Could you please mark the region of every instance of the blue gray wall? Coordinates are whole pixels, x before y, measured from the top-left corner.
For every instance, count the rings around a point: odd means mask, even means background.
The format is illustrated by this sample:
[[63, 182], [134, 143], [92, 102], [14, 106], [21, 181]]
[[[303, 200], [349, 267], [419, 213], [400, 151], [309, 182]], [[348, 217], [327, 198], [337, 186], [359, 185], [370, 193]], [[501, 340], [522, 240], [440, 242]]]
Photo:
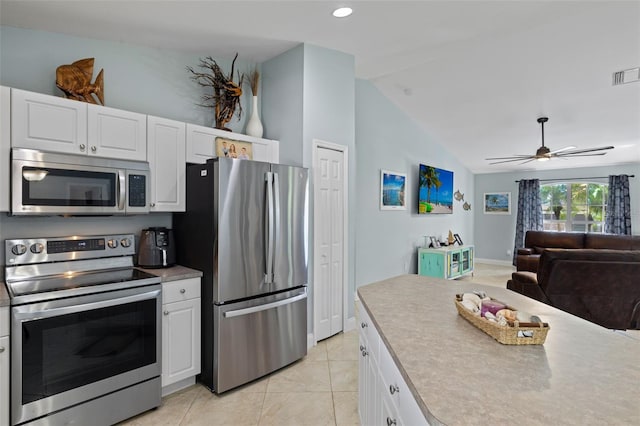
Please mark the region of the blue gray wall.
[[[417, 273], [417, 248], [423, 245], [424, 235], [446, 236], [449, 230], [460, 235], [465, 244], [474, 244], [473, 226], [474, 192], [473, 175], [435, 139], [388, 100], [368, 81], [356, 80], [356, 129], [357, 163], [356, 192], [352, 194], [356, 199], [356, 286], [362, 285], [404, 273]], [[418, 176], [420, 163], [429, 165], [454, 172], [454, 191], [459, 189], [472, 204], [472, 211], [463, 211], [462, 202], [454, 201], [453, 214], [418, 215]], [[406, 201], [407, 211], [380, 211], [380, 169], [390, 170], [407, 174]]]
[[[605, 177], [612, 174], [633, 174], [637, 177], [630, 179], [630, 186], [632, 209], [632, 232], [636, 235], [640, 235], [640, 164], [631, 164], [612, 167], [598, 167], [540, 171], [536, 172], [530, 171], [514, 173], [506, 173], [484, 174], [475, 175], [475, 200], [474, 221], [476, 248], [476, 259], [488, 259], [511, 264], [515, 235], [515, 227], [517, 212], [518, 184], [514, 181], [522, 179], [548, 179], [564, 181], [574, 178], [597, 177]], [[486, 192], [511, 192], [512, 208], [510, 215], [498, 215], [484, 214], [482, 209], [483, 197]], [[607, 182], [606, 178], [594, 181]]]

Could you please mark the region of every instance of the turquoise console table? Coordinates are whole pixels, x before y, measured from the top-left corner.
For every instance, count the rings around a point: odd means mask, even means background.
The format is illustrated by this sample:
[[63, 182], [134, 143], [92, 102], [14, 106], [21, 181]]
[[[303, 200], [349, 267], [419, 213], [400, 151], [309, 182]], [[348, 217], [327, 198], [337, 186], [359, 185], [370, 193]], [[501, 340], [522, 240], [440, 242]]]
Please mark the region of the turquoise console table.
[[469, 273], [473, 273], [474, 246], [469, 245], [463, 246], [453, 246], [438, 248], [420, 248], [418, 251], [418, 275], [449, 279], [454, 279]]

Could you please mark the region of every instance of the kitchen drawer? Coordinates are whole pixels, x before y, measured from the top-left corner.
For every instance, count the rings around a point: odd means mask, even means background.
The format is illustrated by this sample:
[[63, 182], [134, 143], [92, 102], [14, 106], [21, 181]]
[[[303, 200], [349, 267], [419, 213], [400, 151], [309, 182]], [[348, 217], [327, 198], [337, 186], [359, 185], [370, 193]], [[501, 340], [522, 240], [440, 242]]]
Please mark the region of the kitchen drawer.
[[376, 328], [364, 306], [360, 305], [359, 308], [359, 313], [360, 321], [358, 327], [360, 328], [360, 332], [363, 333], [368, 347], [368, 352], [375, 360], [379, 359], [379, 344], [380, 339]]
[[0, 337], [9, 335], [10, 323], [9, 307], [0, 307]]
[[192, 299], [200, 297], [201, 291], [201, 278], [191, 278], [187, 279], [167, 282], [162, 283], [163, 294], [162, 301], [163, 304]]

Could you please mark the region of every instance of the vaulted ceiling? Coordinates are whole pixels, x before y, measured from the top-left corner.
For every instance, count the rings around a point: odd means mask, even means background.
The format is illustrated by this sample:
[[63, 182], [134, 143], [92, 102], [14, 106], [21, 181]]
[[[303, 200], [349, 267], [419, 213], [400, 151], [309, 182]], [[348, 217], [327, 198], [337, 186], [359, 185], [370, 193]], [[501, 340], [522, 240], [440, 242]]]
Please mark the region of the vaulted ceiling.
[[[369, 79], [381, 92], [416, 121], [433, 140], [445, 147], [474, 173], [640, 163], [640, 82], [612, 86], [613, 72], [640, 67], [640, 1], [207, 1], [0, 1], [0, 24], [72, 35], [230, 57], [238, 51], [245, 60], [262, 62], [304, 42], [349, 53], [355, 56], [357, 78]], [[545, 144], [553, 150], [571, 145], [584, 149], [608, 145], [616, 147], [603, 156], [492, 165], [485, 158], [534, 153], [541, 144], [540, 128], [536, 118], [548, 115], [549, 121], [545, 126]], [[350, 5], [355, 11], [349, 18], [335, 19], [330, 12], [339, 5]]]

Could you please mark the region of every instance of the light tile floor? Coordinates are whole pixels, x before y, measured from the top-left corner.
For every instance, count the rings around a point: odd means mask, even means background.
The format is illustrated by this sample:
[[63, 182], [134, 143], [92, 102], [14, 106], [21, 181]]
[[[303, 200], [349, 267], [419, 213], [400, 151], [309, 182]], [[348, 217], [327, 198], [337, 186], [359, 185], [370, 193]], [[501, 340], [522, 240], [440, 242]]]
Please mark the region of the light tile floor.
[[[358, 363], [358, 340], [357, 329], [346, 333], [342, 333], [320, 342], [310, 350], [305, 358], [264, 378], [219, 396], [215, 395], [199, 384], [164, 398], [161, 407], [131, 419], [123, 424], [128, 426], [155, 425], [181, 426], [186, 425], [328, 425], [338, 426], [359, 424], [357, 409]], [[515, 268], [508, 266], [476, 263], [474, 275], [463, 276], [458, 281], [492, 285], [505, 288], [507, 282]]]

